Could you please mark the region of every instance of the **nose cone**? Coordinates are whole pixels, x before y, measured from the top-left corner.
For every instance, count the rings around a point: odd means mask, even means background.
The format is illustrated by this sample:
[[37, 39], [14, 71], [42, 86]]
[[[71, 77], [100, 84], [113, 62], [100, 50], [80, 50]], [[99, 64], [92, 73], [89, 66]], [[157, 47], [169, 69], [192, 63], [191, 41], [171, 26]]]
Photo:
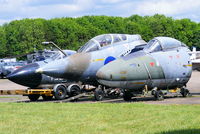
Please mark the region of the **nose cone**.
[[98, 80], [114, 81], [116, 81], [121, 80], [118, 78], [120, 78], [119, 74], [120, 70], [119, 65], [121, 64], [120, 61], [114, 61], [110, 63], [105, 65], [97, 71], [96, 75]]
[[129, 73], [129, 71], [127, 63], [123, 60], [121, 59], [117, 59], [119, 60], [116, 60], [103, 66], [104, 67], [100, 68], [96, 74], [96, 75], [98, 82], [102, 84], [107, 86], [111, 86], [113, 82], [114, 83], [119, 83], [119, 81], [125, 81], [129, 79], [128, 71]]
[[18, 84], [29, 87], [34, 88], [38, 86], [39, 85], [40, 85], [42, 79], [42, 75], [38, 73], [35, 73], [35, 71], [39, 68], [39, 64], [35, 63], [31, 63], [33, 64], [29, 64], [22, 67], [16, 70], [7, 76], [8, 79]]
[[123, 88], [124, 83], [123, 82], [127, 83], [126, 82], [127, 79], [128, 81], [128, 74], [127, 67], [126, 63], [122, 60], [118, 59], [119, 60], [116, 60], [112, 62], [107, 64], [101, 68], [100, 68], [96, 74], [97, 78], [97, 81], [101, 84], [106, 86], [111, 87]]
[[118, 77], [115, 75], [119, 75], [115, 72], [117, 71], [116, 68], [111, 67], [113, 66], [108, 65], [111, 64], [111, 63], [108, 64], [106, 65], [101, 68], [100, 68], [96, 74], [97, 80], [100, 84], [110, 87], [119, 87], [115, 85], [117, 84], [113, 84], [117, 81], [116, 77]]
[[100, 80], [113, 80], [113, 73], [110, 69], [103, 67], [101, 69], [100, 68], [96, 74], [97, 78]]

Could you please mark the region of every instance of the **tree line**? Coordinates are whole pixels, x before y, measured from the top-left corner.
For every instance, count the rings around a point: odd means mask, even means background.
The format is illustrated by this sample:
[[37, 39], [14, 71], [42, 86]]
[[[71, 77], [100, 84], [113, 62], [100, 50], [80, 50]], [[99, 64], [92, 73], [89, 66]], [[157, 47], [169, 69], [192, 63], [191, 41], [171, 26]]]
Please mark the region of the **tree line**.
[[128, 17], [121, 17], [99, 16], [86, 16], [75, 18], [57, 18], [48, 20], [37, 18], [39, 19], [30, 19], [16, 20], [5, 24], [0, 27], [0, 58], [13, 55], [18, 55], [26, 53], [32, 52], [35, 48], [39, 50], [48, 47], [40, 43], [46, 41], [54, 41], [57, 45], [63, 49], [69, 49], [76, 50], [90, 39], [100, 34], [113, 33], [136, 34], [140, 34], [144, 40], [148, 41], [154, 37], [159, 36], [167, 36], [175, 38], [185, 43], [190, 47], [195, 46], [200, 49], [200, 23], [193, 22], [189, 19], [176, 20], [170, 17], [162, 15], [157, 14], [153, 16], [143, 16], [135, 15]]

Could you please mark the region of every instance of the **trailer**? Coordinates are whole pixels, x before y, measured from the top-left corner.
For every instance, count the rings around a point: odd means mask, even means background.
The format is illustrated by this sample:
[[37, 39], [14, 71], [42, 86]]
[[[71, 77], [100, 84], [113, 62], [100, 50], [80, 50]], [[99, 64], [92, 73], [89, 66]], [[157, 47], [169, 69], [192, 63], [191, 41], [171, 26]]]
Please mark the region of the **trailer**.
[[[56, 93], [55, 93], [54, 89], [28, 89], [22, 90], [24, 89], [20, 89], [16, 90], [0, 90], [0, 95], [18, 95], [29, 96], [27, 97], [31, 100], [29, 101], [37, 101], [41, 95], [44, 101], [58, 102], [59, 103], [64, 102], [68, 102], [76, 100], [83, 97], [88, 97], [94, 95], [94, 99], [95, 98], [97, 97], [95, 93], [96, 92], [82, 92], [73, 96], [65, 96], [65, 98], [56, 97]], [[180, 88], [176, 88], [178, 89], [164, 90], [163, 92], [163, 96], [161, 96], [159, 100], [163, 100], [164, 95], [175, 96], [179, 96], [181, 92], [182, 96], [183, 95]], [[152, 97], [156, 95], [152, 94], [152, 91], [143, 91], [143, 93], [139, 94], [135, 94], [134, 98], [141, 97]], [[58, 95], [61, 96], [63, 96], [62, 90]], [[191, 96], [190, 92], [189, 94], [188, 92], [188, 96]], [[97, 101], [101, 101], [104, 99], [99, 99], [101, 100], [97, 100]], [[100, 97], [102, 96], [98, 94]], [[54, 100], [52, 100], [53, 98], [54, 96]], [[113, 99], [112, 96], [111, 99]], [[105, 95], [104, 97], [106, 97]], [[115, 99], [117, 99], [116, 97]]]
[[42, 96], [44, 100], [50, 100], [52, 99], [54, 95], [53, 94], [53, 89], [27, 89], [25, 90], [20, 89], [16, 90], [0, 90], [0, 95], [19, 95], [28, 96], [28, 98], [32, 101], [37, 101], [40, 96]]
[[27, 89], [9, 90], [0, 90], [0, 95], [18, 95], [29, 96], [27, 97], [31, 100], [29, 101], [36, 101], [38, 100], [41, 95], [43, 99], [43, 100], [48, 101], [52, 100], [54, 96], [54, 100], [74, 100], [84, 96], [87, 96], [92, 93], [91, 92], [93, 89], [93, 87], [87, 86], [84, 85], [83, 88], [77, 84], [70, 84], [68, 87], [67, 84], [61, 83], [63, 84], [57, 84], [52, 87], [52, 88], [50, 87], [42, 89], [41, 88], [37, 89], [33, 89], [29, 88]]

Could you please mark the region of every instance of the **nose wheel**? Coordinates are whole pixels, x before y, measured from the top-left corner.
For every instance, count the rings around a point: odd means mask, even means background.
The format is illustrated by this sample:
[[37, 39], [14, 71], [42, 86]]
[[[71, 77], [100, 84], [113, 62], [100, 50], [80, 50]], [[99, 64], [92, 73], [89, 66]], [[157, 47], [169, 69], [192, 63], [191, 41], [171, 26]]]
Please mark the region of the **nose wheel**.
[[4, 77], [3, 73], [0, 73], [2, 74], [0, 75], [2, 80]]
[[188, 89], [185, 88], [181, 88], [180, 92], [183, 97], [187, 97], [190, 93]]
[[96, 101], [102, 101], [105, 95], [104, 91], [102, 89], [96, 88], [98, 89], [95, 89], [94, 93], [94, 97]]
[[133, 96], [130, 91], [128, 91], [124, 90], [123, 97], [124, 100], [127, 101], [131, 101], [131, 100]]
[[155, 99], [159, 101], [164, 100], [164, 95], [162, 91], [160, 90], [156, 90], [158, 91], [154, 91], [154, 95]]

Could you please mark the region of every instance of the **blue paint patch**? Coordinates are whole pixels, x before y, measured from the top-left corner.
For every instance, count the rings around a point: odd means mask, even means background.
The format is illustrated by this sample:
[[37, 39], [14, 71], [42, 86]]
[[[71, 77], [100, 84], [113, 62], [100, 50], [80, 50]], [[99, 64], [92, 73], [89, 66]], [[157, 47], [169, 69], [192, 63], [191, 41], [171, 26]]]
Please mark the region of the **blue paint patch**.
[[132, 67], [136, 67], [137, 65], [138, 64], [133, 63], [129, 65]]
[[106, 58], [104, 64], [105, 65], [110, 62], [114, 61], [116, 58], [111, 56], [110, 56]]

